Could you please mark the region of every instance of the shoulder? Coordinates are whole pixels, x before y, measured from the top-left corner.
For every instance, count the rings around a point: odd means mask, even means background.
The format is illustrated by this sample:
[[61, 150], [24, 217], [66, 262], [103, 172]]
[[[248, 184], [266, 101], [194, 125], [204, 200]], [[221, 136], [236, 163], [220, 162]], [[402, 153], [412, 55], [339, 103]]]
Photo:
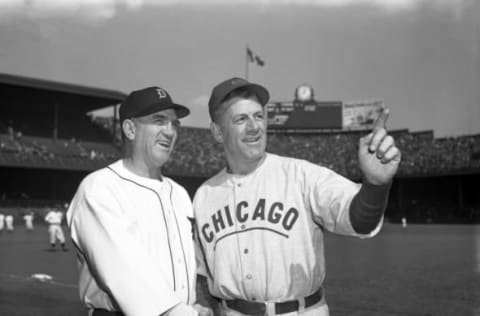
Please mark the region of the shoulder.
[[109, 165], [107, 167], [100, 169], [89, 174], [82, 180], [79, 186], [79, 190], [77, 191], [92, 193], [105, 191], [115, 183], [119, 179], [119, 175], [115, 173], [113, 169]]
[[224, 188], [228, 187], [227, 183], [229, 176], [225, 168], [213, 176], [202, 183], [197, 189], [194, 196], [193, 201], [194, 206], [203, 204], [208, 199], [215, 195], [222, 194]]
[[269, 153], [267, 156], [266, 164], [266, 168], [270, 170], [274, 170], [288, 172], [303, 173], [307, 174], [311, 172], [328, 172], [329, 169], [327, 168], [306, 160], [297, 158], [282, 156], [277, 155]]
[[225, 168], [223, 168], [223, 169], [216, 173], [216, 174], [209, 178], [200, 185], [200, 188], [205, 187], [212, 187], [216, 186], [221, 185], [228, 179], [228, 173], [227, 173]]
[[229, 176], [225, 169], [224, 169], [219, 172], [202, 183], [198, 188], [195, 194], [195, 197], [199, 195], [205, 194], [205, 192], [207, 192], [216, 188], [224, 186], [229, 178]]

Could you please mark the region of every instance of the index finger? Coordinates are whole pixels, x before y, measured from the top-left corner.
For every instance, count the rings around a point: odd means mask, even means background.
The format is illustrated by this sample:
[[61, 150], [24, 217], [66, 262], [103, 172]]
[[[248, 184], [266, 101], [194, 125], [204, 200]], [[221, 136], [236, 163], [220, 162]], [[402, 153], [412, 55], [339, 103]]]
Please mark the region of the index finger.
[[386, 123], [389, 116], [389, 109], [387, 108], [385, 108], [380, 114], [374, 124], [373, 129], [375, 131], [381, 128], [387, 129], [386, 128]]

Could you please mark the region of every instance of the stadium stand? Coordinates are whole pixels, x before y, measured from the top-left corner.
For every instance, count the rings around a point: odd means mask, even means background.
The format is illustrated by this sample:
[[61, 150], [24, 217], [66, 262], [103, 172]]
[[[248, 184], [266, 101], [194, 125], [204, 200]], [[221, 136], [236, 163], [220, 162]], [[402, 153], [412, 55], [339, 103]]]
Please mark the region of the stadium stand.
[[[443, 175], [468, 172], [480, 172], [480, 135], [471, 135], [434, 139], [432, 131], [411, 133], [407, 130], [392, 131], [403, 156], [398, 177], [414, 176]], [[305, 134], [287, 134], [275, 133], [269, 135], [267, 148], [269, 152], [285, 155], [307, 160], [330, 168], [347, 177], [358, 180], [360, 175], [357, 163], [357, 151], [359, 138], [366, 133], [357, 132], [339, 132], [335, 133]], [[191, 174], [202, 176], [210, 176], [222, 168], [224, 164], [222, 151], [220, 144], [215, 144], [209, 130], [185, 127], [181, 129], [177, 146], [171, 160], [166, 167], [169, 172], [180, 175]]]
[[0, 134], [0, 164], [6, 166], [33, 166], [54, 169], [83, 170], [94, 170], [106, 165], [119, 157], [119, 152], [117, 148], [110, 144], [71, 140], [58, 139], [30, 136], [13, 136], [5, 134]]
[[[0, 185], [0, 205], [46, 205], [69, 201], [81, 180], [89, 172], [103, 167], [120, 157], [121, 131], [112, 118], [91, 117], [86, 113], [107, 106], [118, 105], [125, 96], [120, 92], [10, 75], [0, 74], [0, 91], [3, 97], [0, 101], [0, 177], [3, 181]], [[394, 136], [403, 156], [399, 171], [392, 186], [390, 212], [392, 218], [405, 214], [421, 220], [449, 220], [454, 216], [480, 220], [480, 199], [476, 189], [480, 174], [480, 135], [435, 138], [433, 131], [412, 132], [403, 129], [389, 132]], [[359, 182], [361, 176], [357, 162], [358, 139], [369, 131], [305, 130], [293, 132], [286, 130], [269, 130], [267, 150], [273, 153], [295, 157], [328, 167], [349, 178]], [[223, 147], [214, 141], [209, 129], [182, 127], [179, 131], [178, 142], [170, 160], [165, 167], [165, 174], [172, 177], [186, 187], [191, 197], [200, 183], [224, 167]]]
[[[434, 138], [433, 131], [411, 132], [405, 129], [392, 132], [403, 155], [398, 177], [421, 176], [476, 172], [480, 171], [480, 135], [468, 135], [456, 137]], [[2, 153], [11, 155], [2, 155], [1, 160], [18, 161], [30, 160], [45, 166], [49, 160], [59, 168], [67, 168], [73, 166], [87, 170], [92, 170], [104, 165], [120, 157], [120, 136], [117, 135], [117, 145], [101, 142], [80, 141], [74, 138], [67, 140], [42, 137], [18, 135], [14, 129], [14, 133], [0, 134], [0, 149]], [[360, 175], [357, 164], [357, 148], [359, 139], [365, 132], [330, 132], [313, 134], [301, 133], [297, 134], [273, 133], [269, 135], [267, 148], [269, 152], [304, 159], [329, 168], [352, 179], [359, 179]], [[165, 170], [173, 175], [182, 176], [208, 177], [221, 169], [224, 165], [222, 146], [214, 142], [209, 130], [203, 128], [181, 127], [176, 148], [169, 163], [165, 166]], [[101, 128], [111, 131], [111, 120], [103, 118], [94, 121]]]

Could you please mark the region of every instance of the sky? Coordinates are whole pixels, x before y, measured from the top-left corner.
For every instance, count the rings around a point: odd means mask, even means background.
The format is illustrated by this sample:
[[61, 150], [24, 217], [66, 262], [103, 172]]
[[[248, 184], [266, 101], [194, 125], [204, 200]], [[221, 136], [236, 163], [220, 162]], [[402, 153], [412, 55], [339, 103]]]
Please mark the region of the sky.
[[209, 127], [207, 104], [212, 87], [228, 77], [246, 77], [246, 45], [266, 62], [264, 67], [248, 63], [248, 79], [269, 88], [272, 101], [291, 101], [296, 87], [301, 84], [312, 85], [316, 100], [358, 101], [382, 99], [390, 110], [388, 128], [415, 131], [433, 130], [436, 137], [480, 134], [480, 0], [165, 0], [0, 0], [0, 72], [128, 92], [149, 86], [159, 86], [167, 90], [176, 102], [187, 105], [193, 113], [181, 123], [186, 126]]

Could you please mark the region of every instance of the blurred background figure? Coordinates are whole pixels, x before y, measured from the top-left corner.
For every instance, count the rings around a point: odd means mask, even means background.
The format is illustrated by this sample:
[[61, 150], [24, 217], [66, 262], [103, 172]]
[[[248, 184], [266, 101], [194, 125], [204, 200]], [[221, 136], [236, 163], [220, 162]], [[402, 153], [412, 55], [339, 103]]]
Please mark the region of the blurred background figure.
[[45, 221], [49, 224], [49, 228], [48, 228], [50, 244], [52, 249], [55, 249], [56, 243], [57, 239], [61, 245], [63, 251], [67, 250], [65, 246], [65, 239], [63, 231], [61, 225], [63, 218], [63, 212], [58, 208], [51, 208], [45, 217]]
[[0, 214], [0, 232], [3, 231], [4, 227], [5, 215], [1, 213]]
[[13, 232], [14, 230], [14, 220], [13, 215], [9, 214], [7, 216], [6, 214], [5, 220], [6, 230], [10, 232]]
[[401, 221], [403, 229], [404, 228], [408, 227], [407, 226], [407, 221], [406, 217], [402, 217]]
[[25, 225], [26, 229], [30, 231], [34, 229], [33, 222], [34, 215], [33, 212], [29, 211], [23, 216], [24, 222], [25, 220]]

